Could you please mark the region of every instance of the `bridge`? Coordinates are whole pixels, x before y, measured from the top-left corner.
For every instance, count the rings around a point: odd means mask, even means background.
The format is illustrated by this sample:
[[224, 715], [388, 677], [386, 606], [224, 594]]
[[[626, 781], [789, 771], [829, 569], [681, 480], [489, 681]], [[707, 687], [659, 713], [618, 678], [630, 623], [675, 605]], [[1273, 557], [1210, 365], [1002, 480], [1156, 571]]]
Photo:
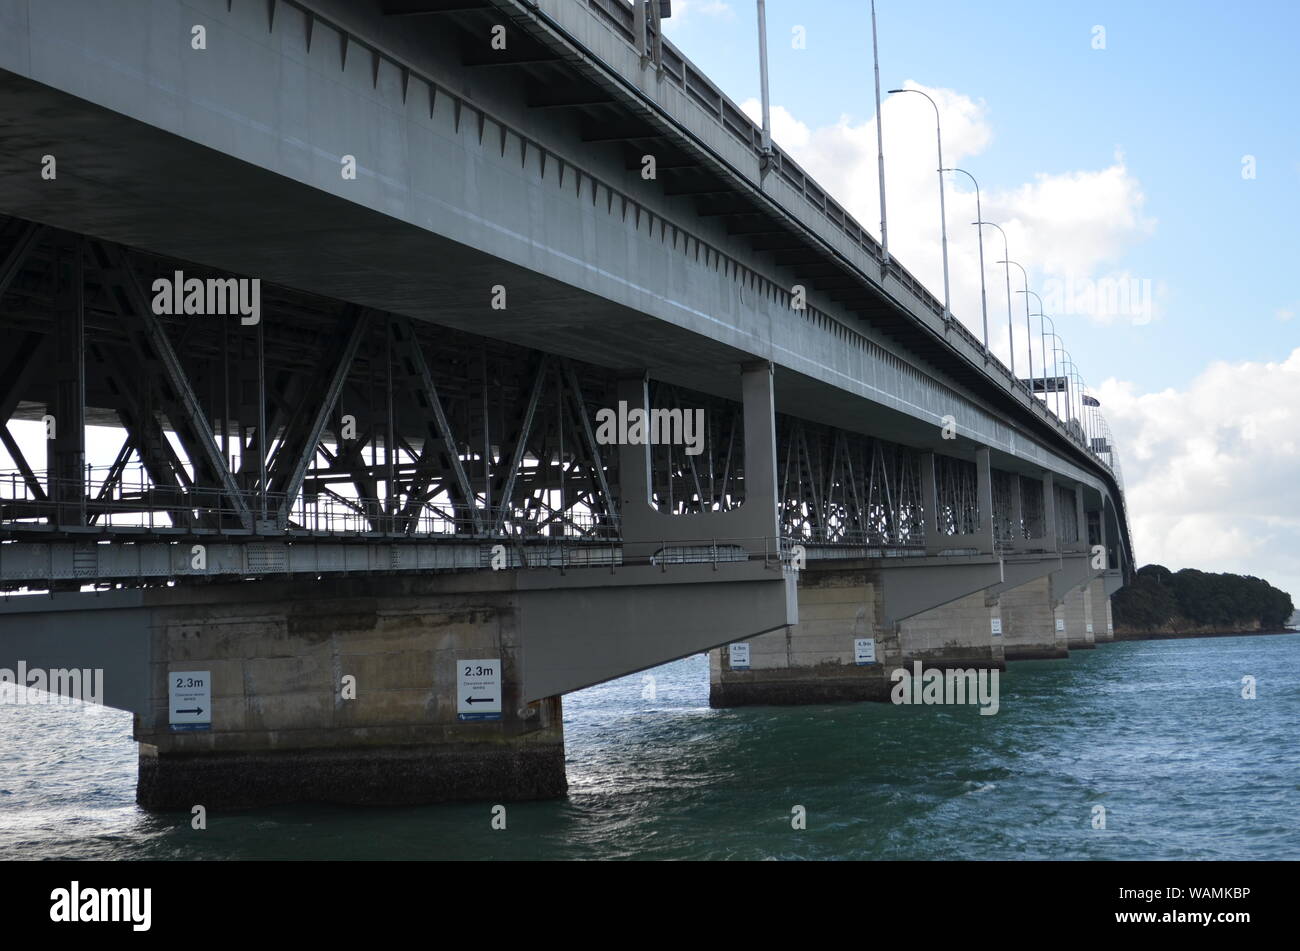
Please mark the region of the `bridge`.
[[132, 712], [140, 751], [139, 802], [149, 808], [227, 807], [296, 800], [387, 803], [548, 797], [564, 793], [562, 694], [707, 650], [714, 706], [886, 699], [897, 666], [1003, 668], [1007, 660], [1060, 657], [1111, 638], [1109, 601], [1134, 561], [1116, 452], [1101, 415], [1076, 392], [1048, 404], [1055, 379], [1020, 380], [838, 204], [662, 35], [658, 7], [615, 0], [44, 0], [0, 0], [0, 437], [10, 465], [0, 484], [0, 668], [104, 670], [105, 703]]

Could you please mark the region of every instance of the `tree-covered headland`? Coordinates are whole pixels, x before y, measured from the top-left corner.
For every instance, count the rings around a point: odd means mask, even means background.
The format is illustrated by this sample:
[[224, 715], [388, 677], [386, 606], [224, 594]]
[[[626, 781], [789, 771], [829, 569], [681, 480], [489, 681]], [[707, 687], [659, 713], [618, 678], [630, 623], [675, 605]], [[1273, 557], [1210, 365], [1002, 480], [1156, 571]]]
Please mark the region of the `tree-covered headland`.
[[1135, 632], [1219, 631], [1224, 632], [1281, 631], [1295, 611], [1291, 596], [1259, 578], [1227, 573], [1210, 573], [1188, 568], [1174, 572], [1161, 565], [1146, 565], [1137, 571], [1132, 582], [1112, 597], [1113, 620], [1117, 629]]

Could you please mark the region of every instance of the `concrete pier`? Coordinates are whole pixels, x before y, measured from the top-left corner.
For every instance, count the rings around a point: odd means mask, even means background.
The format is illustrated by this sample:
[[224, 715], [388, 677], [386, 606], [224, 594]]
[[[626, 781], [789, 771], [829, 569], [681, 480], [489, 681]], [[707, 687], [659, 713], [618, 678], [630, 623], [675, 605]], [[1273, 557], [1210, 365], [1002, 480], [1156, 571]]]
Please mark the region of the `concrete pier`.
[[1086, 584], [1067, 593], [1060, 612], [1065, 622], [1068, 649], [1074, 650], [1095, 648], [1095, 638], [1092, 606], [1093, 604], [1089, 589], [1090, 585]]
[[1107, 593], [1104, 580], [1099, 577], [1093, 579], [1089, 584], [1087, 589], [1091, 604], [1091, 609], [1095, 643], [1108, 643], [1114, 641], [1114, 628], [1110, 597]]
[[[526, 704], [520, 701], [518, 630], [511, 594], [497, 590], [447, 592], [445, 579], [408, 577], [346, 580], [312, 584], [214, 585], [175, 608], [155, 609], [152, 629], [151, 714], [137, 716], [136, 739], [141, 743], [137, 802], [149, 809], [227, 808], [299, 801], [393, 805], [479, 799], [506, 801], [559, 797], [566, 791], [561, 706], [557, 696]], [[458, 718], [459, 664], [466, 661], [499, 661], [502, 696], [500, 719], [467, 722]], [[205, 730], [178, 733], [169, 726], [169, 675], [204, 670], [211, 677], [212, 727]]]
[[955, 668], [1005, 669], [1004, 635], [992, 633], [1001, 619], [1000, 602], [981, 591], [899, 622], [902, 662], [908, 666], [918, 659], [926, 668]]
[[999, 599], [1003, 630], [1003, 644], [1004, 656], [1007, 661], [1063, 658], [1068, 656], [1068, 642], [1065, 628], [1063, 615], [1052, 603], [1049, 578], [1043, 577], [1001, 593]]
[[[901, 657], [897, 634], [877, 632], [881, 593], [864, 561], [835, 567], [811, 566], [800, 574], [798, 589], [798, 623], [748, 640], [749, 669], [732, 668], [729, 645], [710, 652], [710, 705], [714, 707], [809, 704], [888, 699], [888, 673]], [[855, 640], [863, 638], [874, 639], [876, 663], [872, 666], [855, 664]]]
[[[810, 565], [799, 578], [799, 623], [748, 640], [749, 668], [733, 668], [729, 646], [710, 652], [710, 704], [714, 707], [815, 704], [870, 700], [888, 702], [893, 684], [889, 675], [897, 668], [920, 660], [926, 667], [1004, 669], [1001, 638], [992, 634], [998, 606], [979, 591], [891, 625], [884, 624], [883, 592], [879, 571], [862, 562], [847, 568], [842, 562], [831, 566]], [[869, 639], [874, 662], [864, 663], [859, 642]]]

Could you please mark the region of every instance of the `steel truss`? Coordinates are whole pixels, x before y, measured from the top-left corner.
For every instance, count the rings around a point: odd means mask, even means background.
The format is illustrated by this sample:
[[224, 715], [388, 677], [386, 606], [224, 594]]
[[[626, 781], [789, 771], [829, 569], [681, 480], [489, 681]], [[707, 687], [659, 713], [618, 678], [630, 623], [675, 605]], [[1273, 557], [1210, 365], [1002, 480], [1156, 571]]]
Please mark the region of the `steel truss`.
[[[216, 536], [233, 543], [281, 538], [378, 538], [387, 541], [507, 540], [519, 562], [523, 546], [559, 542], [607, 547], [619, 539], [619, 446], [601, 438], [598, 411], [618, 409], [616, 373], [549, 354], [275, 286], [261, 285], [260, 321], [245, 324], [239, 316], [155, 314], [154, 281], [173, 278], [230, 279], [230, 275], [10, 218], [0, 222], [0, 428], [0, 441], [14, 466], [0, 477], [0, 538], [131, 536], [143, 539]], [[790, 542], [834, 548], [924, 550], [922, 454], [916, 449], [779, 414], [777, 472], [781, 530]], [[733, 509], [745, 500], [743, 409], [741, 404], [652, 381], [650, 407], [698, 420], [693, 440], [656, 444], [650, 453], [651, 502], [663, 512], [682, 516]], [[979, 524], [976, 466], [962, 459], [936, 455], [937, 525], [941, 535], [971, 534]], [[1023, 523], [1010, 524], [1012, 475], [993, 474], [997, 538], [1032, 535], [1043, 516], [1030, 479], [1021, 479]], [[43, 468], [27, 457], [9, 425], [49, 417], [57, 424]], [[86, 432], [94, 426], [116, 427], [123, 439], [110, 464], [86, 464]]]
[[782, 534], [800, 543], [873, 548], [924, 547], [920, 453], [903, 446], [788, 417], [778, 418], [778, 477], [781, 488]]

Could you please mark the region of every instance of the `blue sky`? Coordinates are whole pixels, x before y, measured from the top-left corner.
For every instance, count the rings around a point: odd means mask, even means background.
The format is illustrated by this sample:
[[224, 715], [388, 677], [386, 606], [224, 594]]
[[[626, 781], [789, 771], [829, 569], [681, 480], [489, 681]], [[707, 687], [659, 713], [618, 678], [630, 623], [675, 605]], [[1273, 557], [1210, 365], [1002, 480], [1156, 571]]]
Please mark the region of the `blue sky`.
[[[1126, 248], [1115, 264], [1166, 287], [1162, 318], [1143, 326], [1075, 327], [1061, 332], [1091, 383], [1111, 375], [1138, 382], [1143, 390], [1182, 385], [1212, 360], [1267, 360], [1282, 357], [1296, 345], [1300, 320], [1279, 321], [1277, 310], [1300, 312], [1300, 292], [1295, 285], [1296, 226], [1300, 211], [1300, 61], [1294, 42], [1300, 31], [1300, 5], [1149, 2], [958, 2], [951, 0], [878, 0], [882, 83], [887, 90], [909, 81], [953, 90], [985, 104], [993, 136], [983, 153], [964, 160], [986, 192], [1030, 181], [1035, 175], [1104, 167], [1121, 148], [1129, 174], [1140, 183], [1153, 232]], [[844, 113], [861, 122], [874, 114], [867, 0], [768, 0], [772, 99], [813, 127], [833, 124]], [[682, 15], [669, 31], [673, 41], [737, 102], [758, 96], [754, 0], [677, 2]], [[807, 49], [791, 49], [791, 27], [806, 27]], [[1244, 155], [1256, 156], [1257, 179], [1241, 178]], [[1095, 25], [1106, 27], [1106, 49], [1091, 48]], [[949, 220], [954, 239], [965, 222]]]
[[[883, 89], [915, 85], [935, 95], [942, 112], [946, 165], [958, 164], [980, 179], [986, 217], [1007, 227], [1012, 257], [1026, 263], [1035, 290], [1067, 275], [1099, 280], [1110, 276], [1150, 283], [1155, 300], [1153, 320], [1107, 317], [1081, 305], [1055, 312], [1057, 328], [1117, 434], [1139, 562], [1259, 574], [1300, 597], [1300, 290], [1296, 286], [1300, 194], [1300, 58], [1300, 4], [1177, 2], [877, 0]], [[869, 3], [865, 0], [768, 0], [774, 138], [870, 229], [878, 223]], [[895, 95], [883, 104], [891, 246], [901, 261], [937, 293], [942, 291], [932, 109], [916, 95]], [[739, 104], [759, 97], [755, 0], [675, 0], [668, 36]], [[954, 176], [947, 184], [954, 312], [970, 326], [979, 321], [979, 272], [970, 183]], [[989, 263], [990, 322], [1004, 335], [1006, 310], [1001, 271]], [[988, 260], [1001, 257], [1000, 238], [989, 234]], [[792, 48], [794, 26], [806, 31], [806, 49]], [[1255, 178], [1242, 177], [1245, 157], [1253, 157]], [[1105, 49], [1093, 48], [1097, 26], [1104, 27]], [[990, 344], [1005, 354], [1005, 335]]]

